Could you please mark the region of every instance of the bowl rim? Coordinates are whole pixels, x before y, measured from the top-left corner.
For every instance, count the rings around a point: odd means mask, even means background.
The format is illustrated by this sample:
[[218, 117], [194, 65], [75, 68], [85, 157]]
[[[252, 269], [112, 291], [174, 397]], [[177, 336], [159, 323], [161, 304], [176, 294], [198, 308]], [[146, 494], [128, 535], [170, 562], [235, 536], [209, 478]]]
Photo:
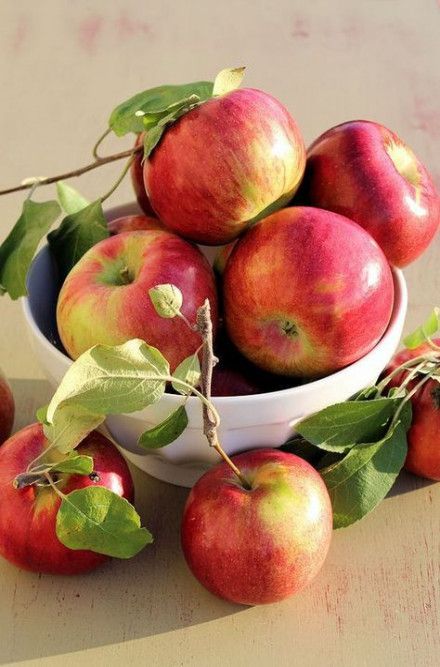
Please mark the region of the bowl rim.
[[[289, 396], [293, 399], [311, 391], [317, 391], [324, 390], [334, 382], [343, 381], [345, 377], [368, 362], [386, 343], [388, 338], [392, 335], [396, 327], [400, 327], [405, 316], [407, 307], [408, 295], [406, 282], [402, 270], [392, 267], [395, 288], [393, 309], [389, 323], [382, 337], [374, 347], [365, 355], [351, 364], [335, 372], [321, 378], [296, 386], [278, 390], [256, 394], [250, 394], [235, 396], [212, 396], [214, 403], [225, 406], [231, 403], [244, 405], [251, 402], [253, 405], [270, 399], [275, 400]], [[56, 357], [65, 367], [67, 371], [73, 361], [50, 342], [39, 328], [32, 314], [28, 296], [24, 296], [21, 300], [25, 319], [34, 337], [38, 339], [43, 348], [50, 354]], [[182, 398], [178, 395], [165, 392], [164, 394], [170, 402], [177, 402]], [[38, 253], [34, 259], [33, 264], [43, 252], [48, 249], [47, 244]], [[195, 402], [200, 400], [195, 396], [190, 396], [188, 401]]]

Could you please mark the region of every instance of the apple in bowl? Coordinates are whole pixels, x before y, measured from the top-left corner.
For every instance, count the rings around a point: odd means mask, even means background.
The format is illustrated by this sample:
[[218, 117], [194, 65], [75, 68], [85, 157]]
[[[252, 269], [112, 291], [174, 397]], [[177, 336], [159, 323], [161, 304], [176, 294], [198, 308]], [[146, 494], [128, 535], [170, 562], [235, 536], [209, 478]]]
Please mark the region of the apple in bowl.
[[173, 231], [196, 242], [211, 245], [227, 243], [237, 237], [252, 221], [287, 204], [297, 189], [303, 174], [305, 162], [305, 147], [297, 125], [287, 109], [276, 99], [262, 91], [251, 89], [238, 89], [207, 101], [187, 113], [168, 128], [148, 159], [144, 163], [144, 183], [151, 205], [162, 222]]
[[258, 223], [237, 242], [226, 264], [223, 280], [225, 319], [228, 333], [234, 344], [251, 361], [269, 372], [306, 378], [314, 378], [332, 373], [366, 355], [380, 340], [389, 323], [393, 307], [394, 293], [392, 273], [383, 253], [371, 236], [351, 220], [331, 212], [309, 207], [290, 207], [277, 212]]
[[210, 302], [215, 326], [217, 321], [217, 299], [214, 274], [207, 260], [197, 248], [170, 232], [160, 229], [151, 229], [142, 231], [121, 233], [103, 240], [91, 248], [72, 269], [61, 288], [57, 305], [57, 321], [60, 338], [68, 354], [74, 359], [95, 344], [117, 345], [133, 338], [140, 338], [161, 351], [173, 369], [185, 358], [194, 353], [200, 344], [199, 335], [194, 332], [179, 318], [165, 319], [158, 316], [149, 296], [149, 290], [157, 285], [170, 283], [179, 288], [183, 296], [182, 314], [191, 322], [195, 321], [197, 308], [208, 298]]
[[360, 120], [343, 123], [326, 131], [312, 143], [307, 152], [306, 169], [298, 201], [344, 215], [358, 223], [372, 235], [384, 252], [389, 262], [395, 266], [404, 267], [419, 257], [432, 241], [440, 223], [440, 197], [427, 170], [410, 148], [399, 136], [378, 123]]

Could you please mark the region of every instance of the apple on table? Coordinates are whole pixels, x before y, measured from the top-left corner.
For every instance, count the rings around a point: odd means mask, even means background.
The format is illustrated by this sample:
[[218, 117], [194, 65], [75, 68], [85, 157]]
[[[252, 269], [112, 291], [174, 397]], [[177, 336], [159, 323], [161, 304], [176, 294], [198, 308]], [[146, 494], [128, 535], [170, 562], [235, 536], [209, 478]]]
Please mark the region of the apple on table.
[[[87, 572], [102, 564], [109, 557], [89, 550], [72, 550], [63, 545], [58, 539], [56, 533], [56, 516], [62, 500], [50, 486], [27, 486], [21, 489], [14, 487], [13, 480], [27, 468], [48, 446], [41, 424], [33, 424], [15, 433], [0, 449], [0, 555], [19, 567], [38, 572], [69, 575]], [[76, 450], [76, 454], [91, 456], [94, 462], [94, 470], [91, 475], [59, 474], [56, 482], [61, 492], [67, 494], [74, 490], [98, 485], [103, 486], [131, 502], [134, 494], [132, 478], [125, 460], [110, 440], [95, 430], [87, 436]]]
[[0, 445], [8, 438], [12, 430], [14, 419], [15, 409], [14, 398], [10, 386], [0, 368]]
[[[408, 452], [405, 464], [407, 470], [419, 476], [440, 482], [440, 383], [435, 378], [431, 378], [411, 396], [412, 414], [412, 423], [407, 435], [408, 441]], [[421, 355], [432, 353], [434, 349], [426, 342], [414, 349], [405, 349], [396, 354], [384, 372], [384, 376], [395, 370], [402, 364]], [[393, 376], [389, 384], [390, 387], [398, 387], [406, 377], [406, 373], [403, 371]], [[411, 391], [420, 379], [416, 377], [407, 384], [407, 391]], [[434, 339], [434, 344], [440, 346], [440, 339]]]
[[333, 521], [331, 504], [327, 489], [319, 473], [308, 463], [295, 455], [272, 449], [261, 449], [237, 455], [231, 458], [249, 482], [249, 488], [244, 488], [231, 468], [225, 463], [221, 463], [204, 474], [191, 490], [184, 511], [181, 530], [182, 548], [189, 567], [197, 579], [211, 592], [232, 602], [248, 605], [276, 602], [296, 593], [309, 584], [322, 567], [330, 545]]

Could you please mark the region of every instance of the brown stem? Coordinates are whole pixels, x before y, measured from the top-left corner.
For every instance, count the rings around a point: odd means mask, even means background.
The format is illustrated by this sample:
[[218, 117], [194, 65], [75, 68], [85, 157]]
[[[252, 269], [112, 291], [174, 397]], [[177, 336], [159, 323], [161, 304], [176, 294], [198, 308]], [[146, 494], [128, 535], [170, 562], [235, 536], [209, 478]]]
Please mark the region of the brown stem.
[[45, 185], [54, 183], [60, 180], [66, 180], [70, 178], [76, 177], [109, 163], [131, 156], [140, 151], [143, 150], [143, 146], [139, 146], [122, 152], [99, 158], [93, 162], [83, 167], [56, 176], [33, 179], [27, 179], [21, 185], [6, 189], [0, 191], [0, 196], [15, 192], [29, 189], [34, 187], [36, 181], [39, 185]]
[[[197, 311], [197, 328], [203, 340], [203, 346], [201, 372], [201, 392], [206, 397], [207, 401], [211, 402], [211, 392], [212, 374], [214, 366], [217, 360], [213, 352], [213, 340], [212, 321], [210, 315], [210, 304], [207, 298], [204, 303]], [[234, 463], [226, 453], [219, 442], [217, 429], [219, 425], [219, 421], [212, 412], [208, 405], [203, 403], [203, 430], [210, 446], [214, 448], [223, 459], [231, 468], [240, 481], [244, 488], [250, 490], [252, 487], [240, 470]]]

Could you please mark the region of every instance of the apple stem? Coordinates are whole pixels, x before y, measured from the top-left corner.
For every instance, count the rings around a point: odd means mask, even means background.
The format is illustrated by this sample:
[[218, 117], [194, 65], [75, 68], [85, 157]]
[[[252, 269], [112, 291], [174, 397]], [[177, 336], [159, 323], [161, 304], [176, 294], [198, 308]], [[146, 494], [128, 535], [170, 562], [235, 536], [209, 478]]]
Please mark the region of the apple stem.
[[[131, 149], [104, 157], [99, 157], [93, 162], [80, 168], [56, 176], [37, 178], [39, 179], [27, 179], [17, 186], [2, 190], [0, 190], [0, 196], [15, 192], [29, 189], [35, 186], [35, 182], [37, 181], [39, 185], [47, 185], [61, 180], [65, 180], [82, 175], [83, 174], [104, 165], [127, 157], [131, 157], [142, 150], [143, 150], [143, 146], [141, 145]], [[105, 197], [109, 196], [110, 192]]]
[[403, 371], [407, 371], [415, 366], [418, 366], [422, 361], [425, 364], [429, 363], [440, 364], [440, 357], [439, 353], [434, 352], [430, 354], [424, 354], [413, 358], [403, 363], [393, 370], [380, 382], [376, 385], [379, 396], [394, 377]]
[[222, 458], [230, 467], [238, 478], [244, 488], [250, 490], [252, 487], [244, 475], [227, 454], [222, 447], [218, 438], [218, 428], [220, 421], [217, 411], [214, 412], [211, 407], [211, 388], [213, 368], [218, 361], [213, 352], [213, 333], [209, 299], [206, 299], [204, 303], [197, 311], [197, 329], [202, 338], [203, 344], [201, 371], [201, 387], [202, 393], [207, 400], [203, 404], [203, 430], [210, 446], [214, 448]]
[[107, 128], [105, 131], [99, 138], [96, 142], [92, 150], [92, 154], [95, 159], [96, 160], [102, 159], [98, 153], [98, 150], [100, 146], [105, 139], [111, 132], [111, 128]]

